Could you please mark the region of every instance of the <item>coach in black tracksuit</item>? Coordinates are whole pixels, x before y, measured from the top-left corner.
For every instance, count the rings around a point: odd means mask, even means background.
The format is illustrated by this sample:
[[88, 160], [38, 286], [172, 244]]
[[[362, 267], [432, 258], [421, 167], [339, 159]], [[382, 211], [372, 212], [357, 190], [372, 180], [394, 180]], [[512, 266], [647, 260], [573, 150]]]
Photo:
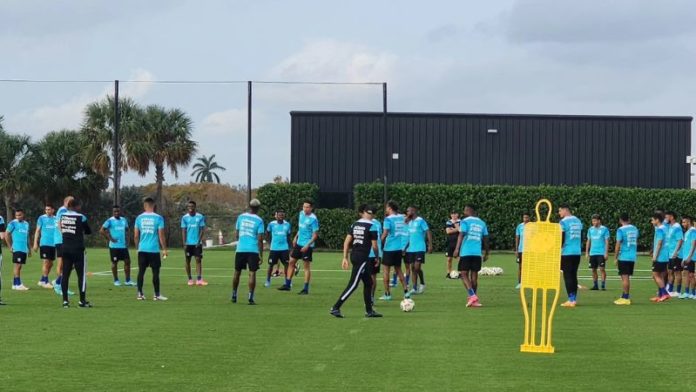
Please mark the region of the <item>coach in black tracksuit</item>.
[[374, 254], [379, 255], [377, 242], [379, 240], [377, 228], [372, 222], [373, 216], [373, 209], [365, 205], [360, 205], [359, 212], [362, 218], [352, 224], [344, 242], [344, 252], [342, 264], [342, 269], [348, 269], [349, 264], [348, 259], [348, 252], [351, 247], [350, 261], [352, 264], [352, 272], [348, 285], [335, 304], [331, 309], [330, 314], [339, 318], [344, 318], [339, 309], [343, 304], [357, 288], [361, 279], [364, 286], [364, 299], [366, 311], [366, 317], [382, 317], [382, 315], [374, 311], [372, 307], [372, 271], [379, 263], [379, 258], [376, 258], [374, 262], [371, 262], [369, 256], [371, 249], [374, 250]]
[[74, 267], [78, 280], [80, 301], [78, 305], [81, 307], [91, 307], [91, 305], [86, 299], [86, 266], [84, 236], [91, 234], [91, 230], [87, 222], [87, 218], [77, 211], [81, 205], [77, 198], [69, 202], [67, 207], [69, 211], [62, 215], [59, 221], [59, 225], [63, 240], [62, 287], [63, 303], [63, 307], [69, 307], [68, 294], [69, 281], [71, 272]]

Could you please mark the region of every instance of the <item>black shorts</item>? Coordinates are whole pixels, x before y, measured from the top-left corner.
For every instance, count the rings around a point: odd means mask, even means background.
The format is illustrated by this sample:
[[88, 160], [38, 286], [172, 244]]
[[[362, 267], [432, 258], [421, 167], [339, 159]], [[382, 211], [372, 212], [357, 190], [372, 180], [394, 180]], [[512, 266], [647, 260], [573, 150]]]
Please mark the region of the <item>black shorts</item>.
[[298, 245], [296, 245], [292, 250], [291, 254], [291, 258], [295, 259], [296, 260], [301, 260], [311, 262], [312, 260], [313, 248], [311, 247], [308, 248], [307, 252], [302, 252], [302, 247]]
[[376, 257], [369, 257], [368, 262], [372, 267], [371, 273], [373, 274], [377, 274], [381, 272], [381, 264], [378, 264], [375, 266]]
[[268, 263], [273, 266], [279, 263], [279, 262], [285, 265], [288, 263], [289, 257], [289, 250], [283, 250], [277, 251], [271, 250], [269, 256]]
[[520, 264], [521, 265], [522, 263], [523, 255], [520, 251], [520, 253], [518, 253], [518, 255], [516, 259], [516, 263]]
[[112, 263], [116, 263], [119, 261], [126, 261], [130, 262], [130, 257], [129, 252], [127, 248], [111, 248], [109, 249], [110, 255], [110, 259]]
[[56, 257], [56, 248], [53, 246], [40, 246], [40, 256], [42, 260], [47, 260], [54, 261]]
[[458, 271], [469, 271], [480, 272], [482, 265], [482, 256], [464, 256], [460, 258], [458, 265]]
[[412, 264], [417, 262], [423, 264], [425, 264], [425, 252], [407, 252], [405, 256], [405, 263], [408, 264]]
[[59, 244], [55, 244], [55, 250], [57, 259], [58, 258], [62, 258], [63, 256], [63, 244], [61, 243]]
[[668, 268], [672, 271], [679, 272], [683, 271], [682, 263], [682, 259], [680, 258], [674, 258], [669, 260], [669, 264]]
[[140, 269], [144, 269], [149, 267], [155, 269], [159, 269], [161, 266], [161, 258], [159, 252], [155, 253], [147, 252], [138, 252], [138, 264]]
[[15, 264], [20, 264], [22, 265], [26, 264], [27, 257], [27, 253], [23, 252], [13, 252], [12, 255], [12, 262]]
[[663, 272], [667, 271], [668, 265], [670, 263], [666, 262], [653, 262], [652, 265], [652, 272]]
[[621, 261], [619, 259], [618, 264], [618, 274], [621, 275], [627, 275], [632, 276], [634, 271], [635, 262]]
[[248, 252], [237, 252], [235, 255], [235, 271], [240, 271], [248, 269], [253, 273], [259, 269], [259, 265], [260, 257], [258, 253]]
[[591, 269], [604, 268], [605, 268], [606, 264], [606, 261], [603, 255], [593, 255], [595, 256], [590, 256], [589, 263]]
[[403, 255], [403, 253], [400, 249], [396, 251], [384, 251], [383, 254], [382, 264], [386, 266], [393, 267], [401, 267]]
[[689, 272], [689, 273], [693, 273], [696, 272], [696, 266], [693, 260], [692, 262], [686, 263], [686, 265], [682, 268], [685, 270]]
[[199, 245], [186, 245], [185, 248], [185, 254], [186, 258], [194, 257], [197, 258], [203, 258], [203, 247], [200, 243]]
[[456, 244], [448, 244], [447, 246], [446, 257], [449, 258], [455, 257], [454, 253], [455, 253], [456, 248]]

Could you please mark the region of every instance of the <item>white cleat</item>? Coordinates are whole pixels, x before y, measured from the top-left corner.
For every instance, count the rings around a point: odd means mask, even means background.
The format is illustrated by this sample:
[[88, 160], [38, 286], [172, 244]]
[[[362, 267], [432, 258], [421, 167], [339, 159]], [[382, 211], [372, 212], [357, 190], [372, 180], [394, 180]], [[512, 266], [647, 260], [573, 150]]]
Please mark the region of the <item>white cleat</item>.
[[674, 291], [670, 292], [669, 293], [670, 297], [675, 298], [679, 296], [679, 293], [678, 293]]
[[418, 295], [419, 294], [423, 294], [425, 291], [425, 284], [420, 284], [417, 290]]
[[162, 295], [157, 295], [159, 296], [154, 296], [153, 299], [155, 301], [167, 301], [168, 299], [168, 298]]
[[19, 285], [14, 285], [12, 286], [12, 290], [21, 291], [26, 291], [30, 289], [22, 284]]

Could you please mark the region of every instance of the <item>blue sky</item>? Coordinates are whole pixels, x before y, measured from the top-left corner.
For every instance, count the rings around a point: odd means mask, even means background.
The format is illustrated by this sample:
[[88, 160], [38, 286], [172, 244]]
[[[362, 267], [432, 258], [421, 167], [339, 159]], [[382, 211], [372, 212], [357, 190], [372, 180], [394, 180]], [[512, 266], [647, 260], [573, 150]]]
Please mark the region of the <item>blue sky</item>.
[[[696, 14], [696, 2], [685, 0], [610, 0], [598, 2], [539, 0], [507, 0], [491, 2], [449, 1], [247, 1], [152, 1], [122, 0], [115, 2], [96, 0], [5, 0], [0, 3], [0, 78], [118, 80], [201, 80], [388, 81], [391, 111], [657, 115], [693, 115], [696, 95], [696, 25], [690, 18]], [[215, 154], [226, 170], [222, 181], [237, 185], [246, 181], [246, 85], [165, 85], [149, 83], [124, 83], [122, 93], [144, 104], [154, 103], [186, 110], [195, 122], [194, 137], [200, 144], [200, 154]], [[289, 176], [290, 110], [381, 110], [381, 87], [307, 87], [259, 85], [254, 92], [254, 186], [270, 181], [274, 175]], [[6, 128], [38, 138], [51, 130], [80, 127], [83, 106], [110, 91], [111, 83], [59, 84], [0, 84], [0, 114], [4, 115]], [[143, 179], [130, 172], [124, 179], [126, 183], [140, 184], [153, 181], [154, 173]], [[181, 170], [178, 180], [168, 175], [167, 183], [191, 181], [190, 170]]]

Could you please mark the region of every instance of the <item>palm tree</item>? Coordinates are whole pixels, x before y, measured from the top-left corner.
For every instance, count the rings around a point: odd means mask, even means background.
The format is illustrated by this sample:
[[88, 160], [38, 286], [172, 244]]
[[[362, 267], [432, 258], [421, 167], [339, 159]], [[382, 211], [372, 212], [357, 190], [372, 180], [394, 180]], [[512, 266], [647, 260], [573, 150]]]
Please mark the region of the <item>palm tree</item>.
[[214, 181], [219, 184], [220, 183], [220, 179], [217, 173], [213, 172], [216, 170], [224, 171], [227, 169], [219, 165], [214, 161], [215, 153], [209, 157], [204, 156], [197, 158], [197, 163], [193, 165], [193, 169], [192, 176], [195, 176], [195, 182], [206, 182], [211, 183]]
[[136, 142], [126, 145], [126, 153], [129, 166], [134, 169], [142, 176], [147, 175], [151, 162], [155, 167], [156, 193], [156, 202], [161, 205], [163, 183], [165, 179], [164, 174], [164, 169], [166, 165], [175, 177], [178, 177], [178, 171], [179, 167], [188, 165], [197, 149], [197, 143], [191, 139], [192, 129], [192, 120], [180, 109], [168, 109], [155, 105], [150, 105], [144, 111], [141, 124], [141, 132], [134, 136]]
[[5, 130], [0, 130], [0, 180], [0, 194], [2, 194], [8, 220], [11, 220], [12, 205], [20, 194], [26, 190], [30, 185], [29, 181], [31, 177], [30, 173], [34, 172], [30, 167], [31, 146], [29, 137], [24, 135], [18, 135], [8, 134]]
[[[103, 176], [109, 176], [114, 174], [114, 165], [111, 154], [114, 150], [114, 128], [115, 120], [114, 103], [114, 96], [108, 96], [103, 100], [92, 103], [87, 106], [84, 113], [85, 117], [81, 131], [84, 139], [88, 141], [85, 145], [84, 156], [85, 162], [91, 162], [92, 169], [97, 173]], [[138, 133], [138, 126], [142, 116], [142, 110], [131, 98], [119, 98], [119, 115], [120, 113], [118, 150], [120, 158], [118, 164], [122, 171], [127, 171], [128, 165], [129, 153], [137, 153], [141, 155], [146, 147], [136, 142], [134, 135]], [[120, 184], [120, 177], [113, 180]]]

